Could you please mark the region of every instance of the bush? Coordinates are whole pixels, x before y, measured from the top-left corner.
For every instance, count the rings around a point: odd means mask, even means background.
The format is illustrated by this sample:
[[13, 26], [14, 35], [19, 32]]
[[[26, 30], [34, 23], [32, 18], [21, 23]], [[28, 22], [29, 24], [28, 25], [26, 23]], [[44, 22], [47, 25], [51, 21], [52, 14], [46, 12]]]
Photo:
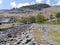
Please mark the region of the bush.
[[31, 23], [35, 23], [35, 17], [31, 16], [26, 18], [21, 18], [21, 22], [24, 23], [28, 23], [26, 22]]
[[35, 17], [31, 16], [27, 18], [29, 19], [27, 21], [31, 23], [35, 23]]
[[36, 23], [40, 23], [44, 22], [44, 16], [39, 14], [36, 16]]
[[55, 14], [55, 16], [57, 19], [57, 21], [60, 21], [60, 13], [59, 12]]
[[50, 18], [50, 19], [54, 19], [53, 15], [51, 13]]
[[60, 18], [60, 13], [59, 12], [55, 14], [56, 19], [57, 18]]

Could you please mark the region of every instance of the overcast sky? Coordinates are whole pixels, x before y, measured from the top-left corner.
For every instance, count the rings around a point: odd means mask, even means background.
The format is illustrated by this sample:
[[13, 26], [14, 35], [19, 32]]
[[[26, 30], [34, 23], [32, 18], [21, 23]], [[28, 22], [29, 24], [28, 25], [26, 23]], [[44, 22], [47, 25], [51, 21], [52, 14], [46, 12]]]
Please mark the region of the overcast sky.
[[6, 9], [17, 8], [28, 5], [30, 5], [38, 3], [45, 3], [53, 6], [56, 5], [60, 5], [60, 0], [0, 0], [0, 9]]

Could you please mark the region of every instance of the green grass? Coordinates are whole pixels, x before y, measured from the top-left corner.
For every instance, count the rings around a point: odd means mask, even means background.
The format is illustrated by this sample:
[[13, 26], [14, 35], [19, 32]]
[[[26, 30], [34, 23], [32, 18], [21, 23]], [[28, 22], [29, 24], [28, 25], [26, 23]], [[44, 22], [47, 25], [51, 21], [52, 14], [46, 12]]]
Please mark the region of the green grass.
[[[0, 25], [0, 28], [6, 28], [18, 26], [19, 24], [23, 24], [18, 22], [16, 23], [12, 23], [4, 24]], [[14, 25], [13, 26], [13, 24], [14, 24]]]
[[60, 23], [60, 22], [46, 22], [42, 23], [38, 23], [40, 24], [44, 24], [55, 25], [59, 25]]

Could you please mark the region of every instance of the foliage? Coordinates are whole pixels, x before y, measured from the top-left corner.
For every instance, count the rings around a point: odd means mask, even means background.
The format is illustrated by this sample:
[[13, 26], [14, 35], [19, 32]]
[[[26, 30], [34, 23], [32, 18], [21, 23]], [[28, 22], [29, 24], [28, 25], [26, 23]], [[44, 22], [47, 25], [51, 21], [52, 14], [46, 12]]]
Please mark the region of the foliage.
[[50, 19], [53, 19], [54, 18], [52, 14], [50, 15]]
[[46, 24], [55, 25], [59, 25], [60, 23], [60, 22], [45, 22], [40, 24]]
[[57, 21], [60, 21], [60, 13], [59, 12], [55, 14], [55, 16], [57, 19]]
[[[4, 24], [0, 25], [1, 30], [3, 28], [8, 28], [17, 26], [23, 23], [15, 22], [17, 23], [12, 23]], [[13, 26], [13, 24], [14, 24], [14, 25]]]
[[35, 17], [34, 16], [30, 16], [29, 18], [28, 16], [28, 22], [33, 23], [35, 23]]
[[44, 16], [39, 14], [36, 16], [36, 23], [40, 23], [44, 22]]
[[20, 21], [23, 23], [26, 23], [27, 22], [27, 18], [25, 18], [21, 17]]
[[31, 16], [30, 17], [24, 18], [22, 16], [21, 21], [23, 23], [28, 23], [26, 22], [31, 23], [35, 23], [35, 17]]
[[56, 19], [57, 18], [60, 18], [60, 13], [59, 12], [55, 14]]
[[40, 10], [44, 8], [51, 7], [47, 4], [33, 4], [35, 5], [24, 6], [19, 9], [24, 9], [22, 8], [27, 9], [25, 8], [29, 9]]

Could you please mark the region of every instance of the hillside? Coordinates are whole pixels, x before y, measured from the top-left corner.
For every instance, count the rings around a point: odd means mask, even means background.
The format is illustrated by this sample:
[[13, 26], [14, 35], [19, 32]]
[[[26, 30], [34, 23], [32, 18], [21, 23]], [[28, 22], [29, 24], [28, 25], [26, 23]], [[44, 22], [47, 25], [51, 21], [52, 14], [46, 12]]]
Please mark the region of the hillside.
[[31, 16], [35, 16], [39, 14], [45, 15], [44, 16], [49, 18], [49, 17], [52, 13], [53, 15], [57, 12], [60, 12], [60, 6], [50, 6], [47, 4], [35, 4], [33, 5], [25, 6], [18, 8], [13, 8], [9, 10], [0, 10], [0, 14], [1, 13], [5, 16], [15, 16], [26, 17]]
[[58, 12], [60, 12], [60, 6], [51, 6], [53, 7], [46, 8], [41, 10], [40, 13], [41, 14], [45, 16], [46, 17], [50, 17], [48, 16], [52, 14], [53, 15], [57, 13]]
[[[9, 10], [5, 11], [6, 10], [1, 10], [0, 13], [1, 11], [3, 15], [6, 16], [18, 16], [23, 17], [31, 16], [35, 16], [40, 13], [40, 9], [41, 11], [42, 9], [50, 7], [48, 4], [35, 4], [33, 5], [25, 6], [18, 8], [13, 8]], [[26, 16], [26, 15], [27, 15], [28, 16]]]
[[48, 4], [36, 4], [34, 5], [24, 6], [19, 9], [24, 9], [22, 8], [26, 9], [30, 9], [37, 10], [42, 10], [42, 9], [50, 7]]

